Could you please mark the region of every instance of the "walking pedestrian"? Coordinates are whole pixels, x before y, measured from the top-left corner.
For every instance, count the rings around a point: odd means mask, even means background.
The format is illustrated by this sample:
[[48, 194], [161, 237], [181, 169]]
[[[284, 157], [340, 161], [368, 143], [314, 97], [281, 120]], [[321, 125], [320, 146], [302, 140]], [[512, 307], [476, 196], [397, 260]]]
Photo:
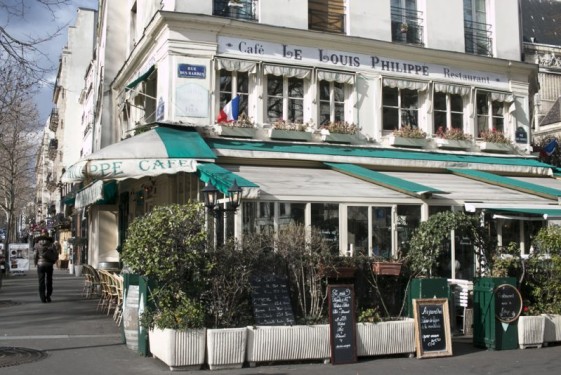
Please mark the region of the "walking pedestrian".
[[54, 245], [53, 239], [45, 228], [39, 237], [36, 238], [34, 247], [35, 253], [35, 264], [37, 268], [39, 283], [39, 293], [40, 299], [43, 303], [47, 302], [51, 302], [51, 297], [53, 290], [53, 266], [58, 259], [58, 253]]

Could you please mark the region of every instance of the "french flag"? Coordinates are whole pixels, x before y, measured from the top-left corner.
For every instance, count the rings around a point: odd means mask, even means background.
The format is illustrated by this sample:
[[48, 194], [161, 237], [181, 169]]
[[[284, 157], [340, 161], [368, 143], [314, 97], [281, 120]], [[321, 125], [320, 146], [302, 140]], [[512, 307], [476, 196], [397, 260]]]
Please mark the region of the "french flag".
[[236, 121], [238, 119], [239, 109], [239, 103], [240, 99], [238, 95], [226, 104], [220, 111], [217, 117], [217, 122], [220, 123]]

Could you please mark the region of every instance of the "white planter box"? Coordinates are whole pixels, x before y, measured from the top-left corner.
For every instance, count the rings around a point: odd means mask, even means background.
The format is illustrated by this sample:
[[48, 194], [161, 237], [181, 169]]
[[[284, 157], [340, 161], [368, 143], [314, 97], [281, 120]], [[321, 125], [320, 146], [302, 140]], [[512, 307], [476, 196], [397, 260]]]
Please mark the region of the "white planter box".
[[149, 331], [150, 350], [155, 358], [157, 358], [170, 367], [170, 371], [194, 369], [200, 369], [205, 360], [205, 352], [206, 328], [184, 330], [160, 329], [156, 328]]
[[248, 327], [247, 348], [247, 361], [253, 366], [256, 362], [273, 361], [288, 361], [310, 359], [322, 359], [326, 360], [330, 358], [330, 348], [329, 325], [326, 324], [322, 325], [298, 326], [266, 326]]
[[520, 316], [518, 322], [518, 337], [519, 345], [520, 349], [524, 349], [530, 347], [534, 347], [541, 348], [544, 342], [545, 316]]
[[228, 329], [207, 329], [207, 362], [211, 370], [242, 368], [246, 356], [247, 328], [230, 328]]
[[405, 320], [374, 323], [357, 323], [357, 356], [369, 356], [408, 353], [412, 355], [415, 353], [415, 333], [414, 320], [410, 318], [403, 319]]
[[473, 145], [474, 144], [470, 141], [466, 140], [452, 140], [439, 138], [435, 138], [435, 142], [438, 148], [447, 149], [458, 149], [463, 150], [470, 149]]
[[479, 145], [481, 151], [490, 152], [502, 153], [506, 153], [510, 152], [511, 148], [511, 145], [502, 143], [482, 142]]
[[222, 126], [218, 126], [217, 131], [219, 135], [224, 137], [243, 138], [253, 138], [256, 133], [256, 129], [252, 127], [238, 127]]
[[269, 129], [269, 138], [278, 140], [299, 141], [308, 141], [312, 140], [312, 133], [303, 131], [286, 130], [280, 129]]
[[328, 134], [322, 134], [321, 137], [323, 142], [343, 144], [350, 144], [359, 143], [359, 139], [360, 139], [358, 134], [345, 134], [335, 133], [332, 133]]
[[401, 147], [420, 148], [424, 148], [427, 144], [428, 140], [425, 138], [408, 138], [402, 137], [390, 136], [389, 139], [389, 144], [392, 146]]
[[542, 314], [545, 320], [544, 337], [544, 343], [559, 342], [561, 341], [561, 315], [553, 314]]

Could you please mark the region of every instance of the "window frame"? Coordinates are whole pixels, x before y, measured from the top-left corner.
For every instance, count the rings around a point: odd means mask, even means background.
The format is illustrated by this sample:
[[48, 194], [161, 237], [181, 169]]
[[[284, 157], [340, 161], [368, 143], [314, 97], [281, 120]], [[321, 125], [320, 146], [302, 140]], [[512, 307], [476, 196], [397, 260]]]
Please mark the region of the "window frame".
[[[272, 74], [264, 74], [264, 98], [263, 103], [265, 107], [264, 112], [264, 116], [265, 122], [273, 123], [280, 120], [295, 123], [304, 123], [304, 118], [307, 81], [305, 78], [290, 77], [285, 75], [279, 76]], [[278, 79], [282, 79], [282, 95], [271, 95], [269, 92], [269, 81], [271, 77]], [[269, 116], [270, 99], [282, 100], [282, 108], [280, 116], [275, 118]], [[300, 101], [301, 106], [302, 118], [289, 118], [289, 111], [291, 106], [291, 102], [295, 102]], [[302, 97], [293, 96], [289, 91], [291, 80], [300, 81], [302, 89]]]
[[[442, 125], [443, 130], [457, 129], [465, 131], [465, 118], [464, 113], [465, 107], [464, 98], [461, 94], [457, 94], [449, 93], [438, 91], [433, 91], [433, 134], [437, 134]], [[436, 101], [435, 97], [438, 95], [445, 95], [445, 109], [437, 109], [436, 105]], [[459, 98], [461, 101], [461, 111], [458, 111], [452, 108], [453, 102], [453, 98]], [[437, 124], [437, 118], [436, 113], [444, 113], [446, 119], [444, 124]], [[461, 123], [460, 126], [455, 126], [453, 119], [454, 115], [460, 115], [461, 119]]]
[[[401, 129], [404, 125], [405, 126], [409, 125], [414, 128], [420, 128], [419, 123], [420, 95], [421, 95], [420, 91], [421, 90], [386, 86], [382, 86], [382, 131], [393, 131], [397, 129]], [[387, 109], [396, 110], [398, 111], [397, 121], [397, 125], [392, 128], [388, 128], [386, 125], [385, 116], [385, 112]], [[405, 92], [410, 91], [415, 93], [416, 97], [416, 107], [412, 109], [407, 109], [403, 108], [403, 104], [404, 100], [403, 96], [408, 93]], [[384, 96], [385, 90], [397, 90], [397, 105], [388, 105], [384, 103], [385, 94]], [[416, 114], [416, 124], [404, 124], [404, 121], [402, 119], [404, 111], [410, 111], [413, 110]]]
[[[233, 98], [238, 94], [240, 98], [239, 109], [240, 116], [244, 111], [247, 116], [250, 116], [249, 110], [250, 84], [250, 72], [230, 71], [226, 69], [218, 70], [217, 84], [218, 88], [217, 91], [218, 111], [222, 108]], [[229, 75], [230, 81], [230, 90], [223, 90], [222, 78]], [[242, 91], [242, 88], [240, 80], [240, 76], [245, 76], [246, 82], [247, 92]]]

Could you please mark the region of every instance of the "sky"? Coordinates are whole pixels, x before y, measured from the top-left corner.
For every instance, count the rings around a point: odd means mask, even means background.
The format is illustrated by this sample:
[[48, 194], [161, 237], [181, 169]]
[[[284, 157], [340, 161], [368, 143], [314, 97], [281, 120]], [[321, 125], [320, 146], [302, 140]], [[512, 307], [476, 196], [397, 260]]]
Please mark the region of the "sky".
[[69, 0], [70, 4], [53, 8], [54, 12], [54, 17], [46, 11], [45, 7], [40, 5], [36, 0], [23, 0], [26, 8], [25, 17], [21, 19], [11, 19], [8, 28], [10, 32], [15, 32], [36, 37], [42, 37], [54, 33], [58, 27], [64, 27], [60, 34], [51, 40], [43, 43], [37, 47], [48, 56], [48, 61], [44, 61], [45, 67], [52, 67], [52, 69], [45, 78], [47, 84], [42, 85], [35, 98], [39, 113], [40, 124], [44, 124], [48, 117], [53, 107], [52, 96], [59, 60], [62, 50], [66, 44], [68, 35], [67, 30], [67, 26], [73, 26], [76, 20], [77, 10], [79, 7], [97, 10], [98, 6], [98, 0]]

